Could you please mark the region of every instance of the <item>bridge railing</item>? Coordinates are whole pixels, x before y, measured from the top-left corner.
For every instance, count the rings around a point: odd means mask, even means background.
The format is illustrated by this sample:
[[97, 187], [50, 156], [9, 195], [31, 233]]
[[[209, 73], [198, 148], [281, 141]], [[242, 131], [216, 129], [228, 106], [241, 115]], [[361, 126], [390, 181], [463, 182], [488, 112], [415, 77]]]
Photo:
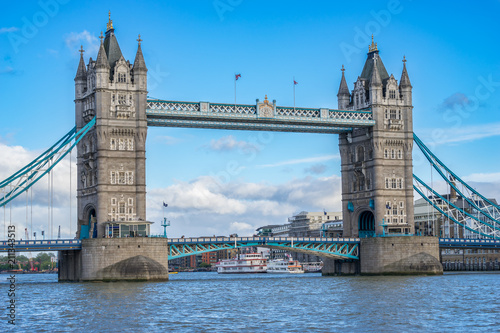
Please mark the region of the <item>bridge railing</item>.
[[358, 238], [335, 238], [313, 237], [198, 237], [196, 238], [169, 238], [168, 241], [170, 243], [205, 243], [228, 242], [260, 242], [262, 243], [272, 241], [284, 242], [288, 241], [301, 242], [338, 242], [353, 243], [357, 243], [361, 240]]
[[439, 238], [439, 242], [440, 246], [449, 247], [457, 246], [462, 247], [481, 247], [500, 248], [500, 239], [485, 239], [451, 238]]

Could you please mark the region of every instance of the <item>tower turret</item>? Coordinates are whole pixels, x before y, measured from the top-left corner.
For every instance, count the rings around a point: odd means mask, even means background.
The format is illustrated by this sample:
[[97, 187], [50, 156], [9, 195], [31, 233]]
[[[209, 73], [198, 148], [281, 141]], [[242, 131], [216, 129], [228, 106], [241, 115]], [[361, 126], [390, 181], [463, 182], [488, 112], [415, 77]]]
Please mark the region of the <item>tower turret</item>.
[[75, 82], [75, 98], [77, 99], [82, 97], [85, 89], [86, 87], [87, 73], [84, 58], [83, 60], [83, 55], [84, 51], [82, 45], [80, 51], [79, 49], [80, 55], [81, 53], [80, 58], [76, 75], [74, 80]]
[[103, 42], [103, 36], [101, 31], [101, 36], [99, 37], [101, 40], [100, 46], [97, 57], [95, 65], [95, 76], [96, 82], [97, 87], [107, 87], [109, 80], [110, 71], [110, 67], [104, 47]]
[[141, 89], [145, 89], [147, 85], [147, 69], [142, 52], [141, 45], [142, 40], [139, 33], [138, 40], [138, 47], [133, 66], [132, 70], [134, 83]]
[[412, 105], [412, 88], [406, 67], [406, 59], [404, 55], [403, 60], [403, 69], [401, 77], [400, 82], [399, 88], [401, 97], [402, 98], [405, 105]]
[[350, 102], [350, 95], [348, 85], [347, 85], [344, 73], [345, 71], [344, 65], [342, 65], [342, 70], [341, 68], [342, 74], [341, 82], [340, 84], [337, 96], [338, 98], [338, 108], [342, 110], [348, 109], [347, 108]]

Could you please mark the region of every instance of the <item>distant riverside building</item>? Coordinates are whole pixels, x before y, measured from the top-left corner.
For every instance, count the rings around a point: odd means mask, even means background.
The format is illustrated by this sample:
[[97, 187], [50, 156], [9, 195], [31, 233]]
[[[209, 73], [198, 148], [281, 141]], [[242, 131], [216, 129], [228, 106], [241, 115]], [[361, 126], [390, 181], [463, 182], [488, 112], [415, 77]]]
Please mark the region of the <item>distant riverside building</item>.
[[[342, 237], [342, 212], [311, 212], [303, 211], [289, 218], [288, 223], [276, 225], [268, 225], [257, 228], [257, 236], [272, 237]], [[321, 261], [321, 257], [307, 255], [299, 253], [289, 253], [296, 259], [302, 262], [314, 262]], [[271, 249], [270, 258], [285, 258], [288, 252], [284, 250]]]
[[311, 212], [303, 211], [287, 219], [291, 224], [289, 233], [291, 237], [321, 237], [321, 231], [322, 225], [326, 222], [334, 220], [342, 220], [342, 212]]
[[500, 270], [500, 249], [480, 249], [441, 249], [441, 262], [445, 271], [461, 270], [474, 271], [481, 271]]
[[274, 225], [267, 225], [256, 229], [257, 233], [257, 236], [270, 237], [289, 237], [290, 228], [291, 224], [287, 223], [288, 224]]
[[[423, 197], [415, 201], [414, 207], [415, 229], [416, 234], [427, 236], [436, 236], [444, 238], [486, 238], [483, 236], [473, 232], [455, 223], [442, 214], [435, 208], [429, 204]], [[465, 199], [461, 196], [457, 196], [453, 191], [449, 194], [442, 194], [441, 196], [455, 205], [468, 213], [472, 216], [481, 220], [484, 219], [479, 213], [477, 209], [472, 206], [468, 201], [473, 202], [480, 207], [480, 202], [474, 198], [469, 198]], [[441, 199], [436, 197], [437, 204], [446, 212], [446, 203]], [[473, 219], [469, 216], [465, 221], [465, 225], [472, 227], [473, 223]], [[487, 210], [492, 217], [499, 219], [493, 210]], [[498, 203], [495, 199], [487, 199], [496, 204]]]
[[321, 237], [334, 238], [338, 238], [343, 237], [343, 221], [341, 220], [334, 220], [332, 221], [328, 221], [324, 223], [323, 224], [321, 230]]
[[217, 252], [213, 251], [215, 252], [207, 252], [202, 254], [202, 263], [208, 264], [214, 267], [218, 260]]
[[[311, 212], [303, 211], [287, 219], [291, 224], [289, 233], [290, 237], [321, 237], [323, 224], [329, 221], [342, 219], [342, 212]], [[302, 262], [317, 262], [321, 261], [321, 257], [300, 253], [293, 253], [294, 258]]]

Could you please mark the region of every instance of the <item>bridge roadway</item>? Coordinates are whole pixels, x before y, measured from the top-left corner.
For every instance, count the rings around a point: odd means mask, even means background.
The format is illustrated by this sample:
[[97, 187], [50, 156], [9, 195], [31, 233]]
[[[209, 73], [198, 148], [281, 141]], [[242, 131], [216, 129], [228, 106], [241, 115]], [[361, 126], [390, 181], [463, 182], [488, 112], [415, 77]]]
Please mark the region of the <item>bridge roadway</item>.
[[[172, 238], [168, 239], [169, 260], [208, 252], [252, 246], [266, 247], [304, 253], [327, 258], [340, 259], [359, 259], [359, 252], [360, 238], [343, 238], [275, 237], [206, 237], [201, 238]], [[82, 241], [77, 239], [61, 239], [57, 240], [17, 240], [13, 242], [7, 241], [0, 241], [0, 252], [7, 252], [12, 249], [16, 252], [28, 252], [74, 250], [81, 250]], [[439, 238], [440, 248], [477, 248], [500, 249], [500, 240], [481, 239]]]
[[375, 123], [371, 110], [350, 110], [318, 109], [294, 107], [280, 107], [266, 100], [263, 102], [252, 105], [212, 103], [204, 102], [192, 102], [170, 101], [154, 99], [148, 99], [146, 113], [148, 126], [207, 128], [242, 130], [254, 130], [335, 134], [349, 132], [355, 127], [372, 127]]
[[[251, 246], [274, 248], [317, 255], [323, 257], [341, 259], [359, 259], [359, 238], [340, 238], [276, 237], [207, 237], [205, 238], [172, 238], [168, 239], [168, 246], [169, 260], [202, 253]], [[6, 252], [13, 248], [15, 252], [75, 250], [80, 250], [82, 246], [82, 241], [75, 239], [62, 239], [58, 240], [18, 240], [13, 242], [5, 241], [0, 241], [0, 252]]]

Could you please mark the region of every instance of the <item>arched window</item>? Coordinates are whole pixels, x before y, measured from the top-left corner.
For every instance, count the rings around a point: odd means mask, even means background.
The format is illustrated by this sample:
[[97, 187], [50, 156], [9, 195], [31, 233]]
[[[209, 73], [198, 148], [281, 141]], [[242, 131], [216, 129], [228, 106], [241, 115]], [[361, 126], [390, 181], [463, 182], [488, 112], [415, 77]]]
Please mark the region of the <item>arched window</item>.
[[357, 149], [357, 162], [360, 162], [364, 160], [364, 150], [363, 146], [359, 146]]

